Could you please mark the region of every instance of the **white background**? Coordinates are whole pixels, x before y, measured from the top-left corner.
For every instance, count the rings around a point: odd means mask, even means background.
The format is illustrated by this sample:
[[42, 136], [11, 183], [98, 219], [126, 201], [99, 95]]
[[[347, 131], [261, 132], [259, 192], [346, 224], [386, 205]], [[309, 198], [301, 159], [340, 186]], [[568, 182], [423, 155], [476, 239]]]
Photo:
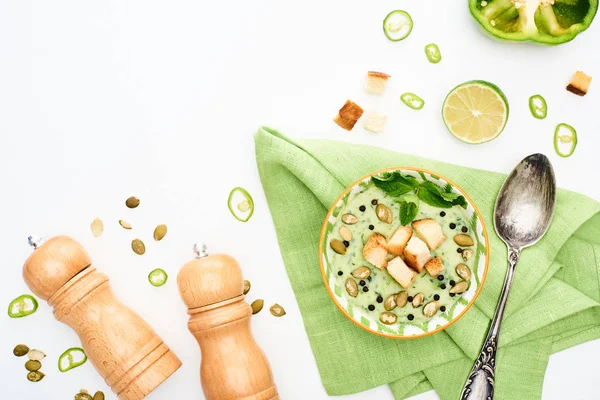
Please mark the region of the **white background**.
[[[551, 47], [496, 42], [483, 34], [469, 14], [466, 1], [226, 1], [52, 1], [0, 0], [0, 241], [1, 255], [0, 302], [5, 308], [11, 299], [29, 291], [21, 279], [21, 265], [30, 252], [25, 240], [32, 231], [47, 236], [69, 234], [81, 241], [100, 270], [107, 273], [118, 296], [147, 319], [179, 356], [185, 365], [148, 399], [203, 398], [198, 377], [199, 349], [186, 327], [187, 313], [178, 295], [175, 277], [181, 265], [192, 258], [191, 245], [202, 238], [213, 252], [226, 252], [238, 259], [253, 286], [248, 299], [265, 298], [266, 308], [276, 301], [286, 307], [287, 315], [277, 320], [266, 310], [251, 320], [255, 336], [269, 357], [282, 399], [321, 399], [326, 398], [280, 254], [256, 169], [252, 134], [260, 124], [267, 124], [297, 138], [325, 138], [363, 143], [484, 169], [507, 172], [527, 153], [546, 152], [554, 163], [559, 184], [600, 200], [600, 185], [589, 177], [598, 170], [600, 82], [592, 84], [590, 94], [581, 99], [563, 90], [572, 73], [579, 68], [600, 80], [600, 21], [570, 44]], [[55, 368], [59, 353], [80, 343], [71, 329], [55, 321], [48, 306], [43, 301], [37, 314], [17, 321], [0, 315], [0, 399], [70, 399], [81, 387], [113, 395], [89, 363], [64, 375]], [[510, 102], [510, 119], [502, 136], [487, 145], [469, 146], [456, 141], [444, 130], [439, 111], [445, 94], [457, 84], [470, 79], [486, 79], [502, 87]], [[544, 399], [598, 399], [597, 359], [600, 349], [598, 341], [551, 356], [544, 387]], [[361, 122], [349, 133], [337, 127], [331, 120], [347, 98], [390, 115], [383, 134], [366, 133]], [[22, 342], [48, 353], [43, 369], [47, 376], [39, 385], [27, 382], [22, 360], [11, 356], [13, 346]], [[380, 26], [388, 11], [398, 8], [409, 10], [415, 22], [413, 33], [401, 43], [388, 42]], [[247, 225], [234, 220], [225, 204], [231, 187], [245, 186], [254, 196], [257, 212]], [[572, 124], [579, 132], [579, 148], [570, 159], [561, 159], [553, 153], [553, 128], [562, 121]], [[392, 75], [384, 97], [372, 97], [362, 91], [367, 70], [383, 71]], [[543, 93], [549, 104], [549, 117], [541, 122], [530, 116], [527, 104], [529, 95]], [[410, 90], [426, 99], [425, 108], [417, 113], [400, 104], [399, 95]], [[169, 271], [170, 279], [164, 288], [151, 287], [145, 276], [157, 266]], [[422, 48], [429, 42], [439, 43], [444, 59], [439, 65], [428, 64]], [[382, 387], [347, 398], [392, 398], [388, 387]], [[103, 236], [94, 239], [88, 225], [97, 215], [107, 224]], [[137, 236], [148, 244], [145, 256], [133, 255], [129, 242]], [[161, 243], [152, 241], [153, 227], [166, 222], [170, 231]], [[143, 201], [138, 209], [128, 210], [123, 201], [132, 194]], [[129, 221], [135, 229], [127, 232], [116, 223], [120, 218]], [[437, 398], [432, 392], [417, 397], [422, 400]]]

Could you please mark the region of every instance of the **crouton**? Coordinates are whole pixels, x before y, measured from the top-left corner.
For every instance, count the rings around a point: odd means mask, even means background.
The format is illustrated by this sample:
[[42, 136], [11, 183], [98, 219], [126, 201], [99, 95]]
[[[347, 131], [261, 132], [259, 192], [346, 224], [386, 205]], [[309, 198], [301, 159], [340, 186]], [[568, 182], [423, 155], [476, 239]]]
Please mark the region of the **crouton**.
[[430, 250], [435, 250], [446, 238], [439, 223], [433, 219], [423, 219], [415, 221], [412, 224], [413, 228], [418, 236], [426, 243]]
[[442, 261], [441, 258], [437, 257], [431, 260], [425, 264], [424, 268], [426, 269], [430, 276], [435, 277], [437, 277], [445, 269]]
[[389, 253], [399, 256], [403, 254], [405, 248], [413, 233], [413, 231], [410, 227], [404, 226], [400, 226], [390, 238], [387, 244], [387, 248]]
[[369, 71], [368, 73], [366, 91], [372, 94], [381, 94], [384, 92], [387, 82], [390, 77], [390, 75], [381, 72]]
[[364, 112], [362, 108], [355, 103], [349, 100], [347, 100], [343, 107], [339, 111], [337, 115], [334, 119], [334, 122], [344, 129], [349, 131], [352, 130], [358, 120]]
[[370, 111], [367, 115], [366, 119], [364, 123], [364, 127], [365, 129], [374, 133], [380, 133], [384, 130], [386, 123], [387, 119], [387, 115], [381, 114], [374, 111]]
[[424, 266], [432, 257], [428, 248], [426, 244], [422, 240], [415, 236], [413, 236], [409, 241], [404, 251], [405, 260], [406, 264], [415, 270], [420, 273], [423, 270]]
[[587, 93], [593, 77], [587, 75], [581, 71], [576, 71], [571, 80], [566, 88], [566, 90], [580, 96], [585, 96]]
[[404, 289], [408, 290], [411, 286], [417, 274], [405, 264], [405, 263], [400, 257], [396, 257], [390, 261], [389, 261], [387, 269], [388, 272]]
[[366, 260], [377, 268], [382, 269], [386, 267], [388, 263], [387, 260], [387, 245], [386, 240], [384, 236], [378, 233], [373, 233], [369, 239], [368, 239], [363, 248], [363, 255]]

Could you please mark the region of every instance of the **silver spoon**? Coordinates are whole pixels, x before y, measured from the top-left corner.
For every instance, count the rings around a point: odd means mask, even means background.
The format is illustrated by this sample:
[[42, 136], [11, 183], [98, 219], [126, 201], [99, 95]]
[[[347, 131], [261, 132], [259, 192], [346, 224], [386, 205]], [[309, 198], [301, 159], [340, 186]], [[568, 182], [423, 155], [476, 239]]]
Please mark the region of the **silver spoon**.
[[497, 234], [506, 244], [508, 248], [508, 269], [498, 305], [489, 330], [480, 354], [464, 386], [461, 396], [461, 400], [492, 400], [494, 396], [494, 387], [496, 356], [501, 324], [516, 266], [522, 249], [530, 246], [538, 242], [548, 229], [554, 213], [556, 198], [556, 183], [553, 168], [548, 158], [541, 154], [533, 154], [522, 160], [507, 178], [500, 191], [496, 202], [494, 214], [494, 223]]

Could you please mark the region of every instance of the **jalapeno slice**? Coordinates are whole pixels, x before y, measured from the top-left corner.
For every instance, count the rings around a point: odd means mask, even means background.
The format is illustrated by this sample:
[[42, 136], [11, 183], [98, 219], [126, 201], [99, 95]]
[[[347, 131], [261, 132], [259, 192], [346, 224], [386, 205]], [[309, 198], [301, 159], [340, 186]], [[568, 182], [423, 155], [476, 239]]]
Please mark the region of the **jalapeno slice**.
[[61, 354], [58, 361], [58, 368], [60, 372], [66, 372], [70, 370], [80, 366], [87, 361], [87, 356], [85, 352], [82, 348], [70, 348]]
[[547, 114], [547, 104], [545, 99], [541, 95], [537, 94], [529, 97], [529, 108], [531, 113], [534, 118], [538, 119], [542, 119], [546, 118]]
[[244, 189], [240, 187], [235, 187], [231, 192], [228, 199], [228, 207], [233, 216], [238, 220], [242, 222], [247, 222], [251, 217], [254, 211], [254, 205], [253, 200], [250, 194]]
[[560, 156], [565, 158], [571, 156], [575, 150], [578, 142], [576, 130], [571, 126], [565, 123], [559, 123], [555, 129], [554, 138], [554, 145], [556, 153]]
[[165, 284], [168, 278], [168, 276], [166, 272], [162, 269], [158, 268], [150, 272], [148, 276], [148, 279], [151, 284], [156, 287], [159, 287]]
[[383, 30], [387, 38], [392, 41], [399, 41], [404, 39], [411, 33], [413, 26], [413, 21], [410, 15], [406, 11], [400, 10], [393, 10], [385, 18], [383, 22]]
[[408, 92], [401, 95], [401, 101], [410, 108], [415, 110], [419, 110], [423, 108], [424, 104], [425, 103], [423, 99], [413, 93]]
[[442, 58], [442, 56], [439, 47], [434, 43], [430, 43], [425, 46], [425, 53], [429, 62], [435, 64], [440, 62]]
[[14, 318], [21, 318], [33, 314], [38, 308], [38, 303], [36, 299], [30, 295], [26, 294], [18, 297], [11, 301], [8, 307], [8, 313], [9, 317]]

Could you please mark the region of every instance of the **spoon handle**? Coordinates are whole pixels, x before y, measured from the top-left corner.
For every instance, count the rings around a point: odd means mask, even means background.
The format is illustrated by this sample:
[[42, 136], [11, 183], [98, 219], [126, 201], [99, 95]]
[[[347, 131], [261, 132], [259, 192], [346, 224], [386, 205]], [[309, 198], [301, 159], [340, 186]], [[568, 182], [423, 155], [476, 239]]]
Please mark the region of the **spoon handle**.
[[493, 400], [494, 396], [495, 373], [496, 357], [500, 330], [504, 312], [514, 275], [515, 267], [519, 259], [520, 251], [516, 249], [509, 249], [508, 256], [508, 269], [498, 305], [486, 338], [479, 356], [476, 361], [468, 377], [463, 389], [460, 400]]

